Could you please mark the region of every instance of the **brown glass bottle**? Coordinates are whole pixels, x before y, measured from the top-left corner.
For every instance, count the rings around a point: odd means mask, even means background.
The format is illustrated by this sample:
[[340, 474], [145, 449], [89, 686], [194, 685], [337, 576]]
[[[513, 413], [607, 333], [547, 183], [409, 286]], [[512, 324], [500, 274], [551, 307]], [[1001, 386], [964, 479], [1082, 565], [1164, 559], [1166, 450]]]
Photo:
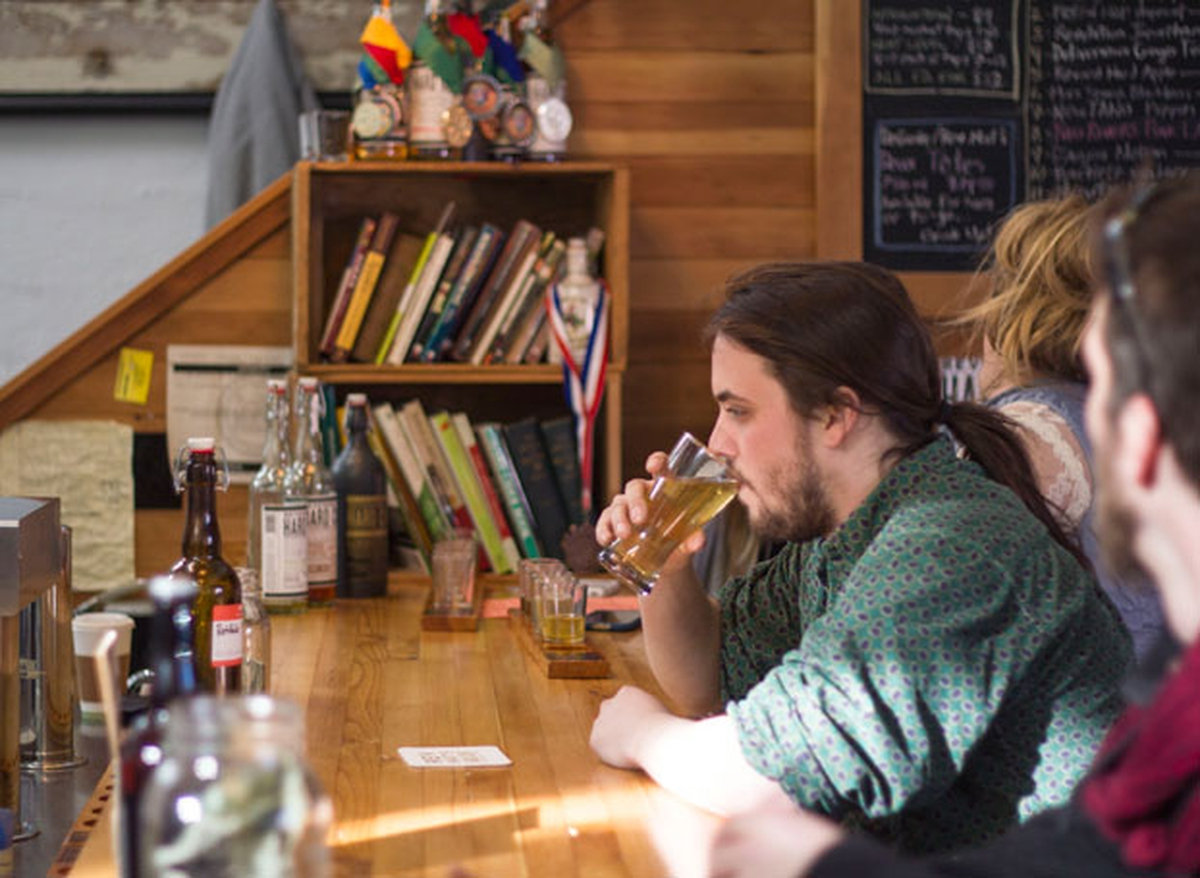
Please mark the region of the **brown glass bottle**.
[[183, 482], [187, 508], [182, 543], [182, 557], [171, 567], [171, 573], [189, 576], [196, 582], [198, 592], [194, 605], [195, 664], [199, 691], [220, 694], [229, 694], [241, 691], [241, 669], [243, 654], [241, 586], [235, 571], [221, 555], [221, 539], [216, 515], [215, 494], [218, 478], [214, 442], [211, 438], [189, 438]]
[[339, 557], [340, 566], [337, 591], [339, 597], [375, 597], [386, 595], [388, 552], [386, 478], [383, 467], [372, 451], [367, 440], [367, 400], [364, 394], [352, 393], [347, 396], [344, 419], [347, 443], [333, 464], [332, 473], [338, 497]]

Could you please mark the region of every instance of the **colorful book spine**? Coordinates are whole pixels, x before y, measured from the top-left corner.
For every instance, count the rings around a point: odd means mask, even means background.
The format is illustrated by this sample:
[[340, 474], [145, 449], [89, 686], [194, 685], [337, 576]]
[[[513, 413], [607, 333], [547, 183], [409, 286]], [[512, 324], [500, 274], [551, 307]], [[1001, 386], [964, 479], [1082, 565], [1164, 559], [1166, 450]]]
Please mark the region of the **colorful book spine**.
[[419, 553], [426, 571], [430, 569], [432, 554], [432, 538], [418, 507], [416, 500], [400, 472], [399, 464], [387, 444], [377, 423], [373, 422], [374, 429], [368, 431], [367, 439], [370, 447], [383, 466], [387, 481], [389, 507], [398, 511], [405, 530], [414, 547]]
[[505, 512], [494, 485], [486, 462], [477, 442], [474, 431], [467, 415], [461, 412], [451, 413], [451, 421], [457, 432], [459, 440], [466, 451], [484, 495], [491, 517], [496, 523], [502, 547], [511, 569], [515, 571], [521, 558], [521, 554], [517, 546]]
[[323, 328], [319, 349], [320, 354], [327, 358], [332, 356], [339, 331], [365, 257], [377, 225], [377, 220], [370, 216], [362, 218], [357, 238], [342, 274]]
[[391, 349], [400, 326], [409, 307], [417, 285], [439, 236], [436, 232], [431, 232], [426, 238], [405, 288], [402, 293], [375, 356], [375, 365], [382, 365]]
[[415, 499], [416, 505], [430, 535], [433, 540], [441, 539], [449, 529], [449, 521], [438, 502], [433, 486], [419, 461], [416, 453], [391, 404], [384, 402], [375, 406], [373, 410], [376, 422], [397, 463], [400, 472]]
[[476, 298], [495, 262], [504, 239], [504, 232], [489, 223], [484, 223], [459, 278], [456, 282], [442, 312], [430, 333], [421, 353], [422, 362], [433, 362], [443, 358], [448, 348], [452, 346], [459, 327]]
[[402, 405], [398, 414], [429, 478], [452, 527], [473, 528], [473, 522], [457, 487], [448, 462], [434, 434], [427, 415], [419, 399], [413, 399]]
[[474, 526], [475, 533], [483, 549], [490, 567], [495, 573], [507, 573], [513, 570], [501, 543], [497, 523], [493, 520], [481, 487], [475, 475], [473, 466], [446, 411], [437, 411], [429, 416], [434, 435], [445, 454]]
[[531, 416], [503, 426], [504, 436], [520, 481], [528, 498], [543, 551], [548, 556], [563, 558], [562, 540], [567, 530], [568, 518], [552, 469], [537, 420]]
[[392, 212], [385, 212], [379, 219], [370, 246], [366, 252], [340, 327], [336, 339], [331, 359], [335, 362], [346, 362], [357, 339], [369, 304], [375, 292], [382, 270], [385, 258], [398, 227], [399, 217]]
[[457, 236], [443, 273], [438, 283], [437, 288], [416, 329], [406, 360], [417, 362], [422, 361], [422, 354], [428, 342], [433, 328], [437, 324], [456, 283], [464, 267], [468, 253], [473, 247], [479, 231], [477, 227], [467, 226], [462, 229]]
[[534, 526], [530, 508], [504, 439], [502, 429], [498, 423], [487, 422], [476, 425], [476, 433], [498, 490], [504, 502], [505, 510], [519, 548], [525, 558], [541, 558], [542, 552]]

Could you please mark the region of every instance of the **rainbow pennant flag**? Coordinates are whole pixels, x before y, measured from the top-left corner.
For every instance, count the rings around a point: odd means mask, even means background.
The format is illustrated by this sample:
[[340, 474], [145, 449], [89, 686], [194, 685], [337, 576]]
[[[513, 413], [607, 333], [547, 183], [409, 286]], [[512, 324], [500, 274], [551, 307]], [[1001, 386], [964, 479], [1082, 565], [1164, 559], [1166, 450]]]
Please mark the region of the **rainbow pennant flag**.
[[405, 69], [411, 62], [412, 54], [410, 48], [400, 35], [392, 21], [389, 0], [382, 0], [369, 19], [359, 39], [365, 52], [358, 65], [363, 84], [368, 88], [390, 82], [396, 84], [403, 83]]

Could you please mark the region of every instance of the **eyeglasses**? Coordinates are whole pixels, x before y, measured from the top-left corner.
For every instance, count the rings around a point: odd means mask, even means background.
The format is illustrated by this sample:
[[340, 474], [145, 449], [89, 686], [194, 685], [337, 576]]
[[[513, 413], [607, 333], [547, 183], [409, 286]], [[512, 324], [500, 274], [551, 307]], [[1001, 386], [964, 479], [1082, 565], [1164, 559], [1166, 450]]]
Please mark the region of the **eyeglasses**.
[[1138, 373], [1138, 386], [1148, 391], [1149, 363], [1147, 353], [1150, 349], [1135, 303], [1137, 292], [1134, 280], [1128, 240], [1129, 230], [1144, 212], [1147, 205], [1160, 190], [1150, 174], [1145, 174], [1125, 207], [1108, 220], [1103, 227], [1103, 239], [1105, 247], [1105, 265], [1111, 302], [1120, 312], [1132, 331], [1132, 339]]

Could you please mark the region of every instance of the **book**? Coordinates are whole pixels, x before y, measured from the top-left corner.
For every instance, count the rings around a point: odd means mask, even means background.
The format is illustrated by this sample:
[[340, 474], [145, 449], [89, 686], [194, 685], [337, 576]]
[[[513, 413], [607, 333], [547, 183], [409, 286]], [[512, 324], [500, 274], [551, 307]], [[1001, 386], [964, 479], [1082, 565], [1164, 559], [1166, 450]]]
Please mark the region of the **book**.
[[426, 473], [451, 526], [473, 529], [473, 522], [455, 482], [448, 462], [434, 434], [429, 420], [419, 399], [412, 399], [402, 405], [397, 414]]
[[515, 568], [501, 541], [498, 524], [494, 519], [472, 464], [459, 438], [458, 432], [451, 420], [449, 412], [443, 410], [429, 414], [430, 422], [434, 435], [444, 452], [473, 523], [476, 535], [492, 570], [500, 574], [513, 572]]
[[389, 211], [379, 217], [371, 242], [365, 254], [337, 336], [331, 358], [335, 362], [346, 362], [359, 334], [369, 303], [375, 292], [385, 259], [398, 226], [399, 216]]
[[516, 541], [523, 556], [527, 558], [536, 558], [542, 556], [528, 501], [518, 477], [499, 424], [494, 422], [485, 422], [475, 426], [479, 445], [487, 462], [495, 484], [503, 501], [505, 510]]
[[527, 289], [527, 278], [532, 272], [537, 261], [549, 251], [554, 237], [553, 232], [546, 232], [525, 250], [508, 283], [498, 295], [483, 325], [471, 346], [467, 359], [473, 365], [482, 365], [494, 339], [511, 314], [522, 291]]
[[388, 365], [401, 365], [404, 361], [419, 323], [436, 289], [454, 245], [456, 237], [446, 226], [450, 214], [444, 211], [443, 218], [446, 222], [439, 222], [437, 237], [411, 294], [402, 305], [403, 313], [385, 361]]
[[455, 202], [451, 201], [445, 205], [436, 225], [426, 236], [425, 244], [397, 305], [375, 358], [375, 365], [381, 365], [385, 363], [395, 343], [396, 336], [407, 321], [427, 268], [433, 253], [448, 225], [455, 209]]
[[337, 337], [367, 251], [369, 247], [378, 222], [374, 217], [366, 216], [361, 220], [358, 235], [340, 279], [328, 312], [322, 332], [318, 353], [327, 358], [332, 356]]
[[475, 435], [474, 430], [467, 415], [462, 412], [453, 412], [451, 416], [451, 421], [458, 433], [459, 438], [473, 466], [486, 500], [491, 516], [495, 520], [503, 549], [512, 570], [516, 570], [522, 557], [517, 545], [505, 511], [494, 484], [487, 464]]
[[530, 342], [539, 322], [539, 317], [546, 314], [544, 301], [545, 291], [562, 271], [567, 244], [561, 239], [555, 239], [545, 254], [539, 258], [523, 285], [513, 309], [513, 315], [506, 325], [502, 325], [485, 358], [484, 363], [519, 362], [526, 346]]
[[398, 462], [392, 453], [372, 412], [368, 409], [368, 414], [371, 419], [371, 427], [367, 435], [368, 444], [384, 468], [386, 479], [389, 508], [397, 510], [405, 533], [420, 556], [425, 572], [429, 572], [432, 559], [432, 537], [424, 521], [416, 500], [401, 473]]
[[522, 358], [522, 362], [526, 364], [533, 364], [540, 363], [545, 360], [551, 340], [551, 332], [547, 315], [543, 320]]
[[434, 487], [423, 468], [408, 436], [404, 430], [391, 403], [385, 402], [374, 406], [373, 413], [383, 438], [396, 461], [399, 471], [415, 499], [417, 507], [431, 538], [435, 541], [443, 537], [449, 530], [450, 523], [438, 501]]
[[539, 425], [555, 478], [566, 509], [569, 524], [584, 524], [585, 518], [582, 503], [582, 484], [574, 417], [568, 415], [540, 421]]
[[568, 525], [568, 515], [557, 484], [537, 420], [532, 416], [502, 426], [504, 439], [533, 514], [533, 520], [544, 554], [562, 559], [564, 555], [561, 543]]
[[464, 267], [468, 253], [472, 250], [479, 231], [478, 227], [468, 225], [459, 231], [444, 270], [429, 304], [416, 329], [411, 346], [406, 357], [407, 361], [418, 362], [422, 359], [421, 355], [433, 328], [439, 320], [448, 299]]
[[460, 362], [467, 362], [474, 341], [483, 324], [496, 297], [510, 280], [513, 272], [519, 267], [519, 263], [529, 248], [536, 245], [541, 233], [539, 228], [526, 220], [519, 220], [514, 226], [495, 264], [479, 292], [456, 337], [452, 346], [447, 353], [448, 358]]
[[444, 358], [446, 350], [452, 343], [459, 327], [491, 270], [505, 238], [504, 232], [485, 221], [481, 226], [474, 245], [448, 297], [445, 305], [423, 346], [420, 357], [423, 362], [432, 362]]
[[359, 334], [349, 358], [353, 362], [374, 363], [379, 349], [403, 292], [423, 250], [425, 238], [403, 231], [398, 231], [384, 263], [375, 293], [368, 305]]

